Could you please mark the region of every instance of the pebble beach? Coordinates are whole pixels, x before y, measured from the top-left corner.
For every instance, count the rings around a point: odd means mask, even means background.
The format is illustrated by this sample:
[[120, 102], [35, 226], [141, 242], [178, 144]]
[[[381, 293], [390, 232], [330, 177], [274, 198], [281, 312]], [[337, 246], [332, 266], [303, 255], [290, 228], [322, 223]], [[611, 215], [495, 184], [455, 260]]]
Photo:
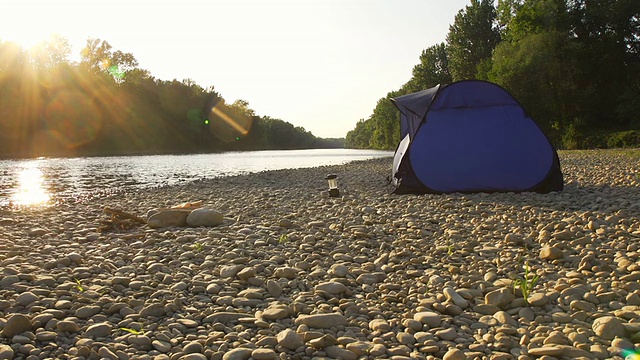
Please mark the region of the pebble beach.
[[[391, 172], [391, 157], [309, 169], [278, 170], [124, 193], [44, 208], [0, 209], [0, 359], [129, 359], [180, 360], [445, 359], [640, 359], [640, 150], [559, 151], [566, 189], [548, 194], [523, 193], [422, 195], [393, 195], [386, 179]], [[224, 215], [218, 226], [155, 227], [133, 222], [112, 223], [105, 207], [145, 218], [151, 209], [166, 208], [185, 202], [197, 202]], [[340, 197], [328, 197], [325, 175], [338, 174]]]

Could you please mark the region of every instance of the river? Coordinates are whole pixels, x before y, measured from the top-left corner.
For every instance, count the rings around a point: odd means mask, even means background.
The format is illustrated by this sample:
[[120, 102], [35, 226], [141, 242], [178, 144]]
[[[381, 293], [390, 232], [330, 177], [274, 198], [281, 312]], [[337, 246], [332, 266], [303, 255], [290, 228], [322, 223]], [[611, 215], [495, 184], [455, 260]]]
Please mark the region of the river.
[[18, 160], [0, 160], [0, 207], [13, 206], [47, 206], [63, 201], [74, 201], [134, 189], [146, 188], [180, 184], [196, 180], [245, 174], [270, 170], [313, 167], [327, 165], [338, 165], [353, 161], [392, 156], [393, 152], [387, 151], [344, 149], [312, 149], [310, 150], [290, 150], [235, 152], [212, 154], [100, 157], [22, 159]]

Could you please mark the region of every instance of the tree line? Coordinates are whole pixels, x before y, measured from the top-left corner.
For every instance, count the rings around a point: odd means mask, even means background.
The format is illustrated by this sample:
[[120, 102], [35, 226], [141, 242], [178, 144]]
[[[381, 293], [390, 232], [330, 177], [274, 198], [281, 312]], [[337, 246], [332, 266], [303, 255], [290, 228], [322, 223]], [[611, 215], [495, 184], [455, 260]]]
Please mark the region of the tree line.
[[497, 0], [471, 0], [471, 4], [457, 13], [444, 42], [431, 46], [423, 51], [409, 81], [379, 100], [369, 119], [361, 119], [346, 136], [346, 147], [356, 148], [394, 149], [400, 139], [399, 113], [389, 99], [398, 96], [465, 79], [476, 79], [492, 81], [504, 87], [516, 98], [547, 135], [555, 146], [566, 149], [608, 147], [640, 146], [640, 0]]
[[154, 78], [147, 70], [141, 69], [132, 54], [113, 49], [108, 42], [98, 39], [88, 39], [78, 61], [70, 61], [71, 47], [65, 37], [53, 36], [50, 40], [30, 49], [24, 49], [16, 43], [0, 41], [0, 157], [72, 156], [218, 152], [222, 151], [343, 147], [343, 139], [321, 139], [302, 128], [281, 120], [255, 114], [246, 101], [240, 100], [228, 105], [222, 96], [211, 87], [203, 88], [190, 79], [166, 81]]

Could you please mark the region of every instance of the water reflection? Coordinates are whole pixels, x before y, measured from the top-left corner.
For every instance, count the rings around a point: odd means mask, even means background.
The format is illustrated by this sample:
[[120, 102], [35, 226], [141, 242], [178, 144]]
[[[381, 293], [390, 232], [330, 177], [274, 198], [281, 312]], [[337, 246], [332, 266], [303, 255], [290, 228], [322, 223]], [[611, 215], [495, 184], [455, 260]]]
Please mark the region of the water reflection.
[[30, 206], [39, 205], [47, 205], [50, 200], [50, 196], [44, 186], [44, 177], [39, 165], [38, 160], [21, 164], [22, 169], [18, 172], [18, 186], [17, 190], [12, 197], [12, 203], [16, 205]]
[[0, 160], [0, 211], [3, 207], [14, 205], [18, 207], [47, 206], [59, 203], [82, 201], [93, 198], [107, 196], [123, 191], [129, 191], [162, 186], [183, 184], [190, 181], [279, 169], [302, 168], [343, 164], [350, 161], [392, 156], [393, 152], [366, 150], [342, 149], [314, 149], [308, 150], [262, 151], [211, 154], [104, 157], [78, 158], [46, 158], [30, 160]]

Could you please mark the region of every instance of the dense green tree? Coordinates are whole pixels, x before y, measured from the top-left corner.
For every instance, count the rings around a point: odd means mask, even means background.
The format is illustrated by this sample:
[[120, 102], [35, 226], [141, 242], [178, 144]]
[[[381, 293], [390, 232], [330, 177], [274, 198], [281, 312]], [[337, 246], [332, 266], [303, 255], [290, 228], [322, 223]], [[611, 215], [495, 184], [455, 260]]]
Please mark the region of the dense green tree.
[[[488, 79], [505, 87], [523, 104], [526, 110], [559, 147], [572, 148], [587, 146], [628, 146], [640, 137], [640, 0], [498, 0], [496, 9], [490, 0], [472, 0], [471, 5], [464, 8], [456, 15], [447, 35], [446, 44], [435, 45], [423, 51], [410, 79], [393, 96], [425, 89], [441, 83], [473, 78]], [[388, 142], [396, 131], [392, 124], [388, 97], [379, 101], [370, 118], [361, 121], [347, 134], [346, 145], [350, 147], [393, 148]]]
[[497, 19], [502, 37], [505, 41], [514, 42], [518, 41], [530, 35], [552, 31], [563, 31], [568, 30], [568, 16], [566, 4], [566, 0], [498, 0]]
[[70, 62], [68, 42], [59, 36], [41, 44], [30, 52], [13, 43], [0, 41], [0, 157], [55, 155], [59, 156], [175, 153], [184, 153], [238, 150], [311, 148], [326, 145], [306, 130], [277, 119], [257, 117], [246, 101], [239, 100], [230, 105], [211, 87], [204, 89], [191, 79], [166, 81], [156, 79], [147, 71], [139, 68], [135, 56], [112, 48], [108, 42], [97, 39], [89, 39], [81, 54], [80, 63]]
[[373, 135], [372, 122], [368, 120], [360, 119], [357, 123], [355, 128], [347, 133], [345, 141], [345, 147], [350, 148], [364, 149], [373, 147], [370, 143]]
[[484, 73], [487, 68], [491, 58], [493, 50], [500, 40], [499, 30], [495, 23], [496, 17], [496, 11], [491, 0], [471, 0], [471, 5], [467, 6], [456, 15], [447, 35], [447, 41], [448, 67], [454, 81], [469, 79], [484, 78]]
[[400, 92], [391, 92], [386, 97], [379, 100], [369, 121], [373, 121], [373, 134], [371, 144], [374, 149], [390, 149], [395, 147], [400, 138], [400, 128], [399, 117], [397, 109], [390, 99], [400, 95]]
[[575, 101], [578, 93], [582, 90], [576, 86], [576, 74], [574, 57], [565, 55], [577, 52], [574, 45], [569, 39], [566, 33], [558, 32], [544, 32], [527, 36], [516, 42], [503, 42], [496, 48], [493, 59], [493, 67], [489, 75], [489, 79], [505, 87], [516, 97], [547, 134], [552, 135], [565, 129], [573, 120], [577, 105]]
[[569, 13], [573, 32], [577, 42], [581, 45], [581, 52], [577, 55], [581, 60], [579, 66], [585, 76], [582, 82], [586, 94], [593, 94], [582, 99], [584, 110], [580, 115], [589, 126], [600, 128], [612, 125], [625, 128], [634, 123], [638, 117], [635, 109], [640, 108], [640, 50], [640, 2], [632, 0], [577, 0], [570, 3]]
[[428, 89], [439, 84], [447, 84], [452, 82], [452, 77], [449, 68], [449, 64], [447, 50], [445, 43], [441, 43], [430, 47], [423, 51], [419, 58], [420, 62], [413, 68], [411, 80], [407, 83], [406, 88], [407, 93]]

